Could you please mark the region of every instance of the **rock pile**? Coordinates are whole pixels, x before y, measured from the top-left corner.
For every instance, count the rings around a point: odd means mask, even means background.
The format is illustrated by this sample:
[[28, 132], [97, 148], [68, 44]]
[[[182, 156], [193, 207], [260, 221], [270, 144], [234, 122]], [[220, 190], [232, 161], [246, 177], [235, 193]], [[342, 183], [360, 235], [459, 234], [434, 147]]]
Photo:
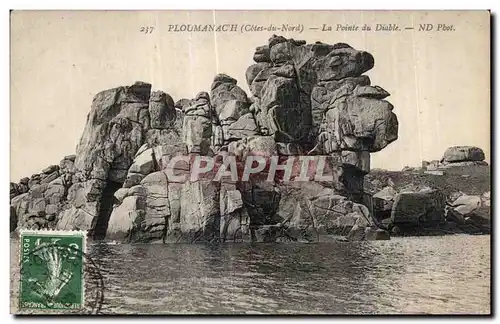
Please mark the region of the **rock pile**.
[[484, 161], [485, 155], [482, 149], [477, 147], [471, 146], [454, 146], [446, 149], [443, 156], [441, 160], [435, 160], [428, 162], [423, 160], [422, 168], [429, 171], [441, 170], [456, 167], [484, 166], [488, 166], [488, 163]]
[[[246, 79], [251, 92], [250, 97], [239, 87], [235, 79], [225, 74], [215, 76], [209, 92], [201, 92], [193, 99], [182, 99], [176, 102], [163, 91], [151, 91], [151, 85], [143, 82], [100, 92], [95, 97], [75, 156], [66, 157], [59, 165], [46, 168], [42, 174], [23, 179], [17, 184], [11, 183], [11, 223], [23, 227], [69, 229], [85, 229], [96, 239], [110, 239], [124, 242], [299, 241], [318, 241], [323, 233], [346, 235], [352, 239], [388, 239], [386, 232], [377, 229], [366, 206], [362, 204], [363, 178], [370, 170], [370, 153], [380, 151], [397, 138], [398, 122], [392, 106], [385, 98], [389, 95], [384, 89], [371, 85], [369, 77], [363, 74], [374, 66], [373, 56], [343, 43], [332, 45], [317, 42], [313, 44], [273, 35], [266, 45], [256, 48], [253, 65], [246, 70]], [[323, 157], [335, 180], [328, 182], [284, 183], [277, 178], [273, 181], [212, 181], [204, 178], [197, 181], [178, 182], [168, 177], [165, 168], [169, 161], [176, 156], [201, 156], [234, 156], [241, 162], [247, 155], [280, 156], [310, 155]], [[175, 174], [190, 174], [191, 163], [177, 163]]]
[[378, 171], [371, 174], [366, 179], [368, 189], [373, 195], [367, 199], [366, 205], [372, 206], [372, 211], [377, 221], [382, 223], [382, 227], [392, 229], [399, 233], [420, 233], [434, 230], [446, 233], [491, 233], [491, 218], [489, 182], [489, 169], [483, 152], [480, 148], [468, 146], [455, 146], [447, 149], [441, 161], [423, 162], [422, 168], [406, 168], [400, 172]]

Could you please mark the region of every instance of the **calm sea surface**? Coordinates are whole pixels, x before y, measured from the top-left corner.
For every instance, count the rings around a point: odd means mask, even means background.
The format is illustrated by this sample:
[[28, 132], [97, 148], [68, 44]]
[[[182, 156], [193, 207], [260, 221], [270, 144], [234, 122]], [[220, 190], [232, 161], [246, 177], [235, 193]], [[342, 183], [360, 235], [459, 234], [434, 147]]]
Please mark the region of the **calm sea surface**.
[[[209, 246], [176, 244], [164, 245], [120, 245], [92, 244], [89, 248], [90, 256], [97, 263], [104, 278], [104, 296], [103, 313], [167, 314], [171, 313], [240, 314], [394, 314], [406, 313], [429, 314], [447, 313], [488, 314], [490, 310], [490, 236], [453, 235], [440, 237], [393, 238], [389, 241], [363, 242], [338, 242], [314, 244], [227, 244]], [[17, 295], [18, 267], [12, 265], [12, 299]], [[17, 240], [11, 239], [11, 254], [17, 259]]]

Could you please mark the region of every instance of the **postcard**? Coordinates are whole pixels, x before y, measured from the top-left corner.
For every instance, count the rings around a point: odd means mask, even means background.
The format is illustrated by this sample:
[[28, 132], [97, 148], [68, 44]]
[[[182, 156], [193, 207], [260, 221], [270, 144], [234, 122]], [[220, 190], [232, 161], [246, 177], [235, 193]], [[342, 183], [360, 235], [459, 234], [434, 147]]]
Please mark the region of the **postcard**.
[[10, 230], [11, 314], [150, 315], [310, 315], [491, 314], [490, 101], [490, 11], [30, 11], [11, 11], [11, 93]]

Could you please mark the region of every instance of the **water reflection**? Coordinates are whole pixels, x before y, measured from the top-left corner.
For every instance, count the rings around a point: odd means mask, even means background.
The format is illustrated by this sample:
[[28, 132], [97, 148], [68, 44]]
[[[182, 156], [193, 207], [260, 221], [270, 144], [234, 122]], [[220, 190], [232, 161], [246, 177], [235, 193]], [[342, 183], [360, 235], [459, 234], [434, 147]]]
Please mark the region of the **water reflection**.
[[490, 275], [489, 236], [449, 236], [445, 237], [395, 239], [383, 242], [298, 244], [251, 244], [191, 245], [180, 244], [162, 245], [116, 245], [94, 244], [89, 252], [105, 274], [105, 302], [102, 312], [138, 313], [142, 314], [161, 313], [295, 313], [362, 314], [385, 313], [464, 313], [489, 312], [489, 285]]

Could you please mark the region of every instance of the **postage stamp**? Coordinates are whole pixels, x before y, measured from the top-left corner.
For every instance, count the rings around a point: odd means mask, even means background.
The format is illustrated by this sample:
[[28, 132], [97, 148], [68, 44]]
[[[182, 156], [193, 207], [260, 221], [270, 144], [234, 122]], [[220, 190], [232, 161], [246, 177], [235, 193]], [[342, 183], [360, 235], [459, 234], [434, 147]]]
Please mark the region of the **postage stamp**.
[[84, 255], [86, 248], [86, 231], [42, 231], [20, 230], [20, 267], [21, 271], [19, 297], [19, 305], [21, 309], [82, 309], [85, 304], [85, 285], [84, 266], [85, 260]]

